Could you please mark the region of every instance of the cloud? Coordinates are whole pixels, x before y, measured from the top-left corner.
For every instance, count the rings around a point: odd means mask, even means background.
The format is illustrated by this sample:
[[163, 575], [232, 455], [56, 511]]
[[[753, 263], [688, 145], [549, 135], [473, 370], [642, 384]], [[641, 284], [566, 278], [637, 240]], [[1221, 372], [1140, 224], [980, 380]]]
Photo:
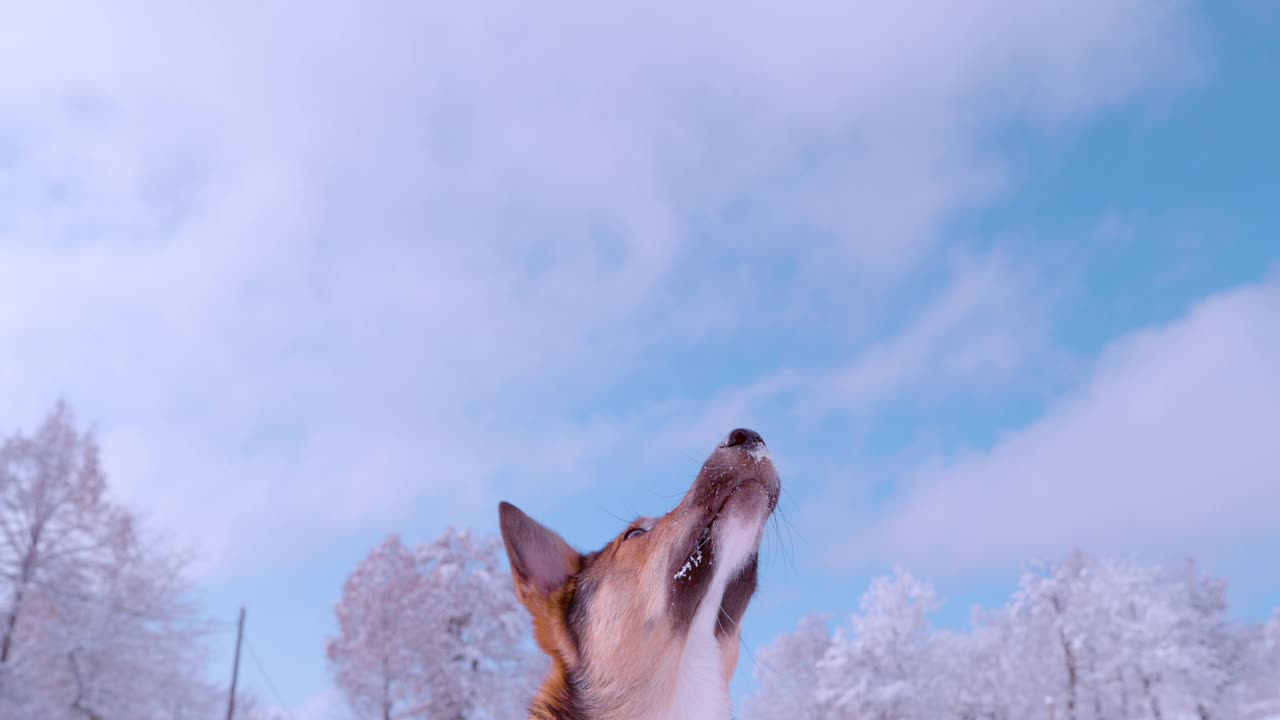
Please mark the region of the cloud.
[[903, 562], [941, 572], [1009, 567], [1034, 556], [1050, 559], [1075, 544], [1110, 552], [1189, 553], [1276, 535], [1274, 508], [1280, 503], [1280, 484], [1275, 483], [1280, 451], [1273, 432], [1280, 419], [1280, 282], [1275, 279], [1209, 297], [1176, 322], [1137, 332], [1112, 344], [1101, 357], [1087, 383], [1035, 422], [1001, 439], [992, 448], [920, 466], [883, 510], [880, 519], [836, 544], [828, 559], [842, 566]]
[[784, 418], [807, 427], [817, 427], [831, 418], [852, 419], [856, 425], [869, 426], [890, 407], [929, 407], [961, 395], [1001, 395], [1023, 390], [1054, 370], [1057, 360], [1048, 337], [1049, 298], [1037, 286], [1045, 281], [1029, 263], [1015, 263], [998, 252], [982, 257], [957, 256], [947, 267], [947, 283], [923, 299], [891, 333], [865, 341], [842, 361], [820, 368], [786, 367], [775, 369], [751, 383], [725, 388], [704, 404], [671, 408], [654, 442], [664, 449], [696, 448], [731, 424]]
[[1194, 32], [1185, 6], [1163, 2], [1068, 4], [945, 3], [895, 10], [834, 4], [799, 12], [759, 3], [714, 6], [648, 5], [642, 14], [576, 5], [310, 4], [214, 3], [198, 6], [140, 2], [107, 10], [48, 2], [10, 15], [0, 35], [0, 375], [3, 426], [31, 425], [59, 393], [98, 425], [115, 483], [126, 498], [203, 545], [207, 573], [233, 572], [301, 554], [336, 533], [424, 511], [464, 518], [514, 477], [551, 473], [572, 487], [574, 469], [606, 453], [622, 422], [607, 409], [585, 421], [580, 409], [660, 354], [771, 332], [819, 309], [851, 317], [930, 259], [944, 221], [1001, 193], [1008, 168], [986, 141], [1010, 123], [1055, 129], [1123, 101], [1183, 82], [1194, 67]]
[[976, 261], [963, 261], [952, 273], [951, 281], [897, 334], [865, 350], [848, 366], [821, 373], [810, 384], [810, 393], [799, 405], [819, 415], [842, 411], [868, 413], [890, 401], [917, 400], [958, 386], [971, 389], [990, 384], [996, 376], [1006, 383], [1033, 358], [1040, 356], [1048, 342], [1044, 335], [1045, 298], [1036, 294], [1033, 271], [1010, 263], [998, 254]]

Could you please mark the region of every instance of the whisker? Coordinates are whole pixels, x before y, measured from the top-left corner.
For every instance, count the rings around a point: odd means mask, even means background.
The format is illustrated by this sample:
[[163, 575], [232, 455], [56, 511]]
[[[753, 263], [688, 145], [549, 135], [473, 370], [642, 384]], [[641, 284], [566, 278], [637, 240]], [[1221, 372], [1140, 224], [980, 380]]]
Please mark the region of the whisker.
[[797, 535], [801, 535], [802, 540], [804, 536], [797, 530], [795, 526], [786, 515], [784, 511], [779, 506], [779, 513], [787, 524], [790, 531]]
[[[739, 625], [733, 621], [732, 617], [727, 614], [722, 605], [719, 608], [721, 616], [728, 620], [736, 627]], [[717, 623], [719, 623], [719, 618], [717, 618]]]
[[630, 522], [614, 513], [601, 504], [597, 502], [596, 504], [598, 508], [607, 514], [616, 519], [620, 522], [626, 524]]
[[655, 490], [651, 490], [650, 493], [656, 497], [667, 499], [683, 496], [687, 492], [683, 490], [667, 493], [659, 492]]
[[[777, 533], [776, 541], [783, 561], [790, 572], [794, 574], [798, 572], [794, 547], [794, 527], [779, 504], [773, 519]], [[788, 545], [787, 540], [782, 533], [782, 525], [784, 521], [787, 526], [788, 533], [792, 535], [792, 546]]]
[[789, 543], [787, 537], [783, 535], [782, 529], [783, 525], [783, 520], [779, 519], [777, 523], [779, 530], [778, 534], [779, 538], [778, 542], [781, 549], [781, 556], [794, 577], [799, 574], [794, 546], [794, 541]]

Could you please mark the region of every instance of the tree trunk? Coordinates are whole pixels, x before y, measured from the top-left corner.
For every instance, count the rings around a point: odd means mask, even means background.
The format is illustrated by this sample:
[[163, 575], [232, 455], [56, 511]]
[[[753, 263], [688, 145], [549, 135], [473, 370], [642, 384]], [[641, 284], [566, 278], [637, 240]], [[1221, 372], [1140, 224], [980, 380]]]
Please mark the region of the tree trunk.
[[1154, 720], [1163, 720], [1163, 716], [1158, 696], [1153, 689], [1154, 684], [1153, 679], [1142, 673], [1141, 678], [1143, 684], [1143, 688], [1147, 695], [1149, 704]]
[[22, 602], [24, 581], [20, 580], [18, 586], [15, 590], [11, 609], [6, 620], [4, 637], [0, 644], [0, 665], [8, 662], [14, 637], [15, 637], [18, 618]]
[[[1064, 652], [1068, 681], [1066, 702], [1067, 710], [1067, 720], [1077, 720], [1076, 708], [1077, 702], [1077, 690], [1079, 682], [1078, 663], [1073, 650], [1064, 630], [1059, 626], [1059, 638]], [[1060, 618], [1063, 614], [1063, 608], [1059, 598], [1055, 594], [1051, 600], [1055, 611]]]
[[35, 522], [30, 530], [30, 545], [26, 548], [21, 565], [21, 571], [15, 586], [11, 609], [7, 617], [4, 637], [0, 644], [0, 665], [8, 662], [16, 633], [17, 624], [26, 587], [30, 584], [35, 575], [36, 563], [43, 533], [45, 520], [40, 520]]
[[11, 645], [11, 639], [15, 631], [17, 615], [17, 604], [15, 600], [15, 606], [8, 616], [6, 623], [5, 635], [2, 642], [0, 642], [0, 664], [6, 664], [9, 657]]
[[1104, 720], [1105, 717], [1103, 709], [1103, 694], [1101, 684], [1099, 681], [1100, 675], [1097, 670], [1097, 666], [1096, 657], [1091, 657], [1089, 667], [1090, 677], [1094, 679], [1093, 688], [1093, 698], [1094, 716], [1095, 720]]
[[85, 715], [88, 720], [103, 720], [103, 717], [84, 704], [84, 687], [83, 682], [76, 659], [75, 651], [68, 652], [68, 658], [76, 684], [76, 695], [71, 705], [73, 709]]
[[388, 670], [384, 678], [384, 691], [383, 714], [383, 720], [392, 720], [392, 711], [391, 680]]

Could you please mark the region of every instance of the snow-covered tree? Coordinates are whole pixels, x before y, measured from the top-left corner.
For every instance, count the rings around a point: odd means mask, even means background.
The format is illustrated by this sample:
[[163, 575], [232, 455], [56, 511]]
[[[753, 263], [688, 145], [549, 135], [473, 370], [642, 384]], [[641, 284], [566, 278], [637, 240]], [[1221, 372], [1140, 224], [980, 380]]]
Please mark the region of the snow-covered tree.
[[365, 558], [345, 581], [342, 597], [336, 608], [340, 634], [329, 642], [327, 652], [337, 682], [355, 713], [362, 718], [390, 720], [421, 715], [430, 698], [423, 679], [425, 675], [422, 628], [426, 623], [423, 617], [429, 605], [423, 576], [419, 571], [413, 552], [393, 534]]
[[823, 717], [818, 699], [818, 664], [832, 648], [832, 638], [827, 626], [827, 618], [820, 615], [809, 615], [801, 619], [795, 632], [780, 636], [770, 645], [759, 650], [755, 655], [752, 671], [757, 684], [757, 692], [746, 704], [744, 715], [748, 720], [772, 720], [776, 718], [791, 718], [795, 720], [816, 720]]
[[1027, 576], [1009, 610], [1040, 642], [1025, 647], [1027, 663], [1038, 657], [1052, 658], [1057, 665], [1053, 683], [1042, 690], [1061, 699], [1064, 720], [1145, 716], [1159, 720], [1189, 714], [1203, 719], [1236, 717], [1239, 712], [1238, 688], [1246, 659], [1245, 637], [1239, 628], [1232, 627], [1226, 617], [1225, 588], [1219, 580], [1200, 576], [1191, 565], [1172, 570], [1116, 560], [1095, 560], [1076, 552], [1044, 576]]
[[907, 717], [923, 717], [930, 701], [930, 644], [929, 615], [936, 609], [937, 599], [933, 588], [898, 569], [892, 577], [875, 579], [860, 601], [860, 612], [851, 617], [852, 632], [839, 628], [830, 647], [818, 666], [817, 702], [832, 719], [895, 720]]
[[222, 694], [198, 681], [196, 670], [205, 662], [203, 640], [206, 627], [188, 596], [183, 557], [155, 549], [163, 546], [155, 542], [141, 543], [129, 522], [117, 526], [110, 559], [91, 592], [95, 602], [71, 604], [70, 622], [64, 625], [63, 636], [71, 649], [68, 658], [81, 707], [102, 709], [108, 717], [214, 717], [222, 705]]
[[749, 718], [931, 720], [1014, 720], [1052, 717], [1056, 720], [1250, 720], [1280, 713], [1280, 613], [1267, 625], [1246, 628], [1227, 619], [1224, 583], [1199, 573], [1192, 564], [1171, 568], [1091, 557], [1075, 551], [1062, 562], [1022, 576], [1016, 592], [1003, 608], [975, 611], [969, 633], [930, 630], [927, 618], [937, 601], [930, 587], [901, 572], [872, 582], [851, 625], [828, 636], [821, 622], [807, 623], [760, 653], [769, 660], [767, 671], [757, 670], [760, 690], [747, 704]]
[[[1050, 698], [1055, 702], [1060, 720], [1080, 720], [1085, 714], [1082, 708], [1089, 704], [1088, 689], [1096, 687], [1098, 678], [1105, 673], [1096, 664], [1103, 652], [1096, 635], [1101, 627], [1098, 622], [1099, 608], [1092, 595], [1094, 575], [1088, 557], [1074, 551], [1065, 561], [1043, 573], [1025, 573], [1006, 611], [1019, 639], [1011, 648], [1019, 651], [1018, 661], [1033, 669], [1032, 676], [1039, 679], [1028, 691], [1028, 698]], [[1018, 708], [1024, 712], [1031, 708]]]
[[97, 447], [92, 438], [75, 431], [69, 410], [60, 403], [34, 436], [15, 435], [0, 445], [0, 577], [6, 597], [0, 613], [0, 665], [14, 662], [24, 625], [40, 612], [38, 599], [46, 601], [82, 587], [106, 558], [110, 528], [120, 522], [119, 511], [106, 500], [106, 481], [99, 467]]
[[130, 512], [108, 501], [107, 486], [92, 436], [76, 430], [70, 411], [60, 404], [33, 436], [16, 435], [0, 446], [0, 621], [0, 705], [9, 711], [5, 718], [59, 719], [213, 717], [215, 692], [202, 681], [201, 624], [190, 602], [183, 576], [183, 559], [154, 537], [144, 541]]
[[1165, 667], [1173, 681], [1175, 702], [1192, 710], [1199, 720], [1232, 720], [1240, 716], [1242, 710], [1240, 689], [1249, 661], [1249, 636], [1245, 630], [1230, 623], [1227, 617], [1226, 584], [1219, 579], [1199, 575], [1193, 565], [1189, 564], [1176, 573], [1162, 579], [1174, 620], [1170, 635], [1179, 652], [1166, 656]]
[[1246, 661], [1243, 673], [1244, 677], [1241, 701], [1248, 717], [1271, 717], [1280, 716], [1280, 609], [1276, 609], [1268, 622], [1249, 629], [1246, 636]]
[[531, 630], [526, 611], [516, 601], [501, 541], [495, 537], [478, 537], [467, 531], [457, 532], [450, 528], [434, 541], [418, 548], [418, 563], [425, 580], [430, 610], [427, 647], [436, 661], [427, 665], [427, 680], [431, 690], [431, 717], [462, 720], [515, 717], [523, 712], [545, 665], [541, 653], [533, 652], [530, 644]]
[[1028, 705], [1019, 689], [1031, 686], [1024, 674], [1027, 669], [1011, 662], [1011, 651], [1021, 639], [1003, 614], [975, 611], [972, 633], [939, 632], [930, 641], [930, 659], [927, 670], [932, 678], [930, 700], [933, 717], [961, 720], [1010, 720], [1021, 717], [1037, 717], [1034, 713], [1016, 709]]
[[517, 717], [532, 694], [537, 670], [543, 666], [529, 646], [530, 628], [510, 589], [510, 575], [502, 565], [499, 542], [448, 529], [440, 538], [413, 551], [393, 536], [372, 551], [349, 576], [337, 608], [339, 635], [329, 641], [328, 656], [337, 682], [353, 711], [361, 718], [388, 720], [403, 718], [439, 718], [447, 720]]

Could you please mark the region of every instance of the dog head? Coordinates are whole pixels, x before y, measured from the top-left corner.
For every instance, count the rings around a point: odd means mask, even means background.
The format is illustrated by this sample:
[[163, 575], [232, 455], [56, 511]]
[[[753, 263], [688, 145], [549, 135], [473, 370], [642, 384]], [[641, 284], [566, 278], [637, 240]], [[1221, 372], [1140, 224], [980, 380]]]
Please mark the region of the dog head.
[[631, 717], [639, 703], [659, 712], [696, 699], [710, 685], [727, 712], [728, 685], [738, 661], [739, 623], [757, 586], [757, 554], [766, 521], [777, 505], [781, 484], [762, 438], [752, 430], [736, 429], [715, 448], [679, 504], [662, 516], [637, 518], [597, 552], [580, 554], [555, 533], [506, 502], [499, 506], [500, 526], [512, 568], [516, 594], [533, 616], [536, 642], [553, 660], [554, 670], [535, 702], [534, 717]]

